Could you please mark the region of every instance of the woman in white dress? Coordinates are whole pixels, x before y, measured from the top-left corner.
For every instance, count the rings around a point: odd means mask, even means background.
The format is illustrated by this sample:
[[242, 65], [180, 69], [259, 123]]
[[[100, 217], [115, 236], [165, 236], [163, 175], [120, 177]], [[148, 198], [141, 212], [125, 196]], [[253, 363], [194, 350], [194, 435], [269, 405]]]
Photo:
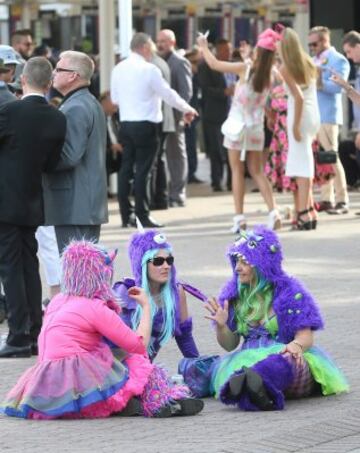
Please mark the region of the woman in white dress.
[[240, 77], [236, 87], [229, 116], [233, 121], [234, 128], [241, 123], [244, 123], [243, 132], [238, 139], [234, 139], [232, 134], [225, 135], [224, 145], [228, 150], [229, 161], [232, 174], [232, 188], [236, 213], [231, 231], [235, 234], [246, 228], [246, 220], [243, 212], [245, 189], [245, 181], [244, 177], [245, 161], [239, 159], [242, 151], [246, 151], [246, 159], [249, 172], [259, 188], [269, 211], [268, 222], [268, 227], [272, 229], [280, 228], [281, 224], [280, 217], [276, 206], [271, 187], [264, 173], [263, 155], [264, 145], [264, 117], [266, 100], [269, 92], [271, 74], [276, 46], [276, 41], [280, 39], [280, 35], [271, 29], [267, 29], [260, 35], [257, 43], [255, 61], [251, 64], [240, 62], [227, 62], [218, 60], [209, 50], [207, 39], [203, 34], [199, 36], [197, 42], [203, 53], [204, 59], [211, 69], [224, 73], [234, 73]]
[[312, 188], [312, 180], [314, 176], [314, 161], [312, 147], [312, 143], [320, 127], [320, 117], [317, 98], [316, 85], [317, 70], [311, 58], [306, 54], [301, 45], [298, 36], [295, 31], [290, 28], [285, 28], [282, 32], [282, 39], [278, 44], [279, 52], [283, 63], [280, 68], [280, 72], [287, 86], [288, 94], [288, 113], [287, 120], [288, 142], [288, 155], [286, 167], [286, 176], [295, 177], [298, 186], [297, 197], [297, 229], [302, 230], [308, 230], [316, 228], [317, 220], [313, 205]]

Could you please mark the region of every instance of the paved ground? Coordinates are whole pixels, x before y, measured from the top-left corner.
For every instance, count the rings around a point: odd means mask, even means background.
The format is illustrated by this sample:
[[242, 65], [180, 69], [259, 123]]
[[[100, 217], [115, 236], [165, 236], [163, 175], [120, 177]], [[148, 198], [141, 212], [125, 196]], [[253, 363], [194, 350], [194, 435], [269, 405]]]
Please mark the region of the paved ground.
[[[244, 413], [225, 407], [208, 398], [203, 413], [195, 417], [159, 420], [110, 418], [106, 420], [37, 422], [0, 417], [0, 452], [81, 452], [178, 453], [188, 451], [195, 453], [276, 452], [337, 452], [360, 451], [360, 364], [359, 309], [360, 217], [354, 215], [354, 211], [360, 211], [360, 193], [351, 194], [353, 211], [345, 216], [321, 215], [319, 229], [309, 232], [290, 232], [286, 225], [280, 233], [286, 255], [285, 268], [300, 277], [316, 297], [322, 309], [326, 323], [326, 330], [316, 335], [316, 342], [326, 348], [346, 373], [351, 385], [351, 394], [325, 398], [314, 398], [289, 402], [284, 411], [271, 413]], [[230, 272], [224, 257], [226, 247], [233, 237], [228, 233], [232, 209], [231, 197], [228, 193], [215, 196], [205, 187], [190, 190], [197, 196], [190, 197], [187, 207], [158, 212], [156, 218], [167, 223], [165, 232], [173, 243], [178, 271], [182, 279], [194, 284], [210, 295], [215, 294]], [[124, 248], [131, 231], [121, 229], [116, 204], [111, 203], [111, 222], [103, 229], [102, 240], [106, 245], [119, 247], [117, 277], [128, 275], [129, 266]], [[203, 317], [204, 313], [200, 301], [188, 298], [195, 323], [195, 335], [202, 353], [216, 353], [220, 351], [216, 344], [214, 334]], [[1, 359], [0, 364], [0, 397], [2, 398], [23, 371], [33, 363], [35, 359]], [[246, 208], [250, 213], [250, 224], [265, 220], [265, 210], [258, 194], [249, 194]], [[157, 359], [167, 366], [174, 373], [180, 355], [174, 344], [169, 344]], [[291, 203], [290, 196], [280, 195], [279, 202], [283, 208]], [[1, 325], [1, 332], [5, 332], [5, 326]]]

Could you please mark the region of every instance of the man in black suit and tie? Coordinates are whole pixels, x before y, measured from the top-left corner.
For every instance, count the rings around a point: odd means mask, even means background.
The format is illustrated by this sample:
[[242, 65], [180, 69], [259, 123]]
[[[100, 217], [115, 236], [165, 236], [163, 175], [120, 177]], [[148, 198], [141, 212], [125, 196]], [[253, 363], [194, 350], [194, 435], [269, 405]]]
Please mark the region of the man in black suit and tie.
[[[221, 126], [226, 119], [228, 114], [235, 85], [235, 80], [230, 79], [227, 75], [213, 70], [204, 62], [199, 65], [198, 72], [198, 79], [200, 87], [202, 91], [202, 105], [203, 115], [202, 117], [205, 143], [210, 160], [211, 172], [211, 184], [214, 191], [223, 191], [221, 186], [224, 170], [224, 165], [227, 161], [227, 153], [223, 146], [223, 136], [221, 132]], [[216, 57], [223, 61], [229, 61], [231, 57], [231, 44], [225, 39], [219, 39], [216, 44]], [[228, 169], [228, 186], [231, 186], [229, 166]], [[231, 187], [227, 188], [231, 191]]]
[[0, 347], [0, 358], [11, 357], [28, 357], [37, 350], [37, 337], [40, 331], [42, 322], [41, 285], [37, 255], [37, 242], [35, 238], [36, 228], [44, 222], [42, 183], [42, 172], [52, 169], [57, 164], [65, 138], [66, 120], [63, 114], [48, 104], [44, 96], [50, 87], [52, 78], [52, 66], [44, 57], [35, 57], [27, 62], [21, 77], [24, 95], [22, 99], [7, 104], [0, 108], [0, 278], [4, 285], [7, 303], [9, 331], [6, 341]]

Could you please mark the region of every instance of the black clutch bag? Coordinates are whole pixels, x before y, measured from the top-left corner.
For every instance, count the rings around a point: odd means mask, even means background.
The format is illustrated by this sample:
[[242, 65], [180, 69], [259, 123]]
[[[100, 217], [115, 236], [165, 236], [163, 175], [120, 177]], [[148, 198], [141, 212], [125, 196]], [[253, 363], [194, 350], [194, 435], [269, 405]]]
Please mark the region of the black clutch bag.
[[337, 154], [339, 154], [335, 151], [327, 151], [319, 150], [319, 151], [315, 153], [315, 158], [317, 163], [320, 164], [335, 164], [337, 160]]

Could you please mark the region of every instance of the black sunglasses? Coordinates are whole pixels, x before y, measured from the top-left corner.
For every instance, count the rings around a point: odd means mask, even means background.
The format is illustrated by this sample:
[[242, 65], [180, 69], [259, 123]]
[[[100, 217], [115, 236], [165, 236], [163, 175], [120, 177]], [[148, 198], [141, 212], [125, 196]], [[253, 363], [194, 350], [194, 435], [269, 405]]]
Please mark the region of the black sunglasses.
[[318, 46], [318, 42], [312, 42], [308, 43], [308, 45], [309, 49], [311, 47], [317, 47]]
[[171, 256], [171, 255], [167, 257], [155, 257], [149, 260], [150, 263], [151, 261], [153, 265], [157, 267], [162, 266], [166, 260], [166, 263], [170, 266], [172, 266], [174, 262], [174, 256]]

